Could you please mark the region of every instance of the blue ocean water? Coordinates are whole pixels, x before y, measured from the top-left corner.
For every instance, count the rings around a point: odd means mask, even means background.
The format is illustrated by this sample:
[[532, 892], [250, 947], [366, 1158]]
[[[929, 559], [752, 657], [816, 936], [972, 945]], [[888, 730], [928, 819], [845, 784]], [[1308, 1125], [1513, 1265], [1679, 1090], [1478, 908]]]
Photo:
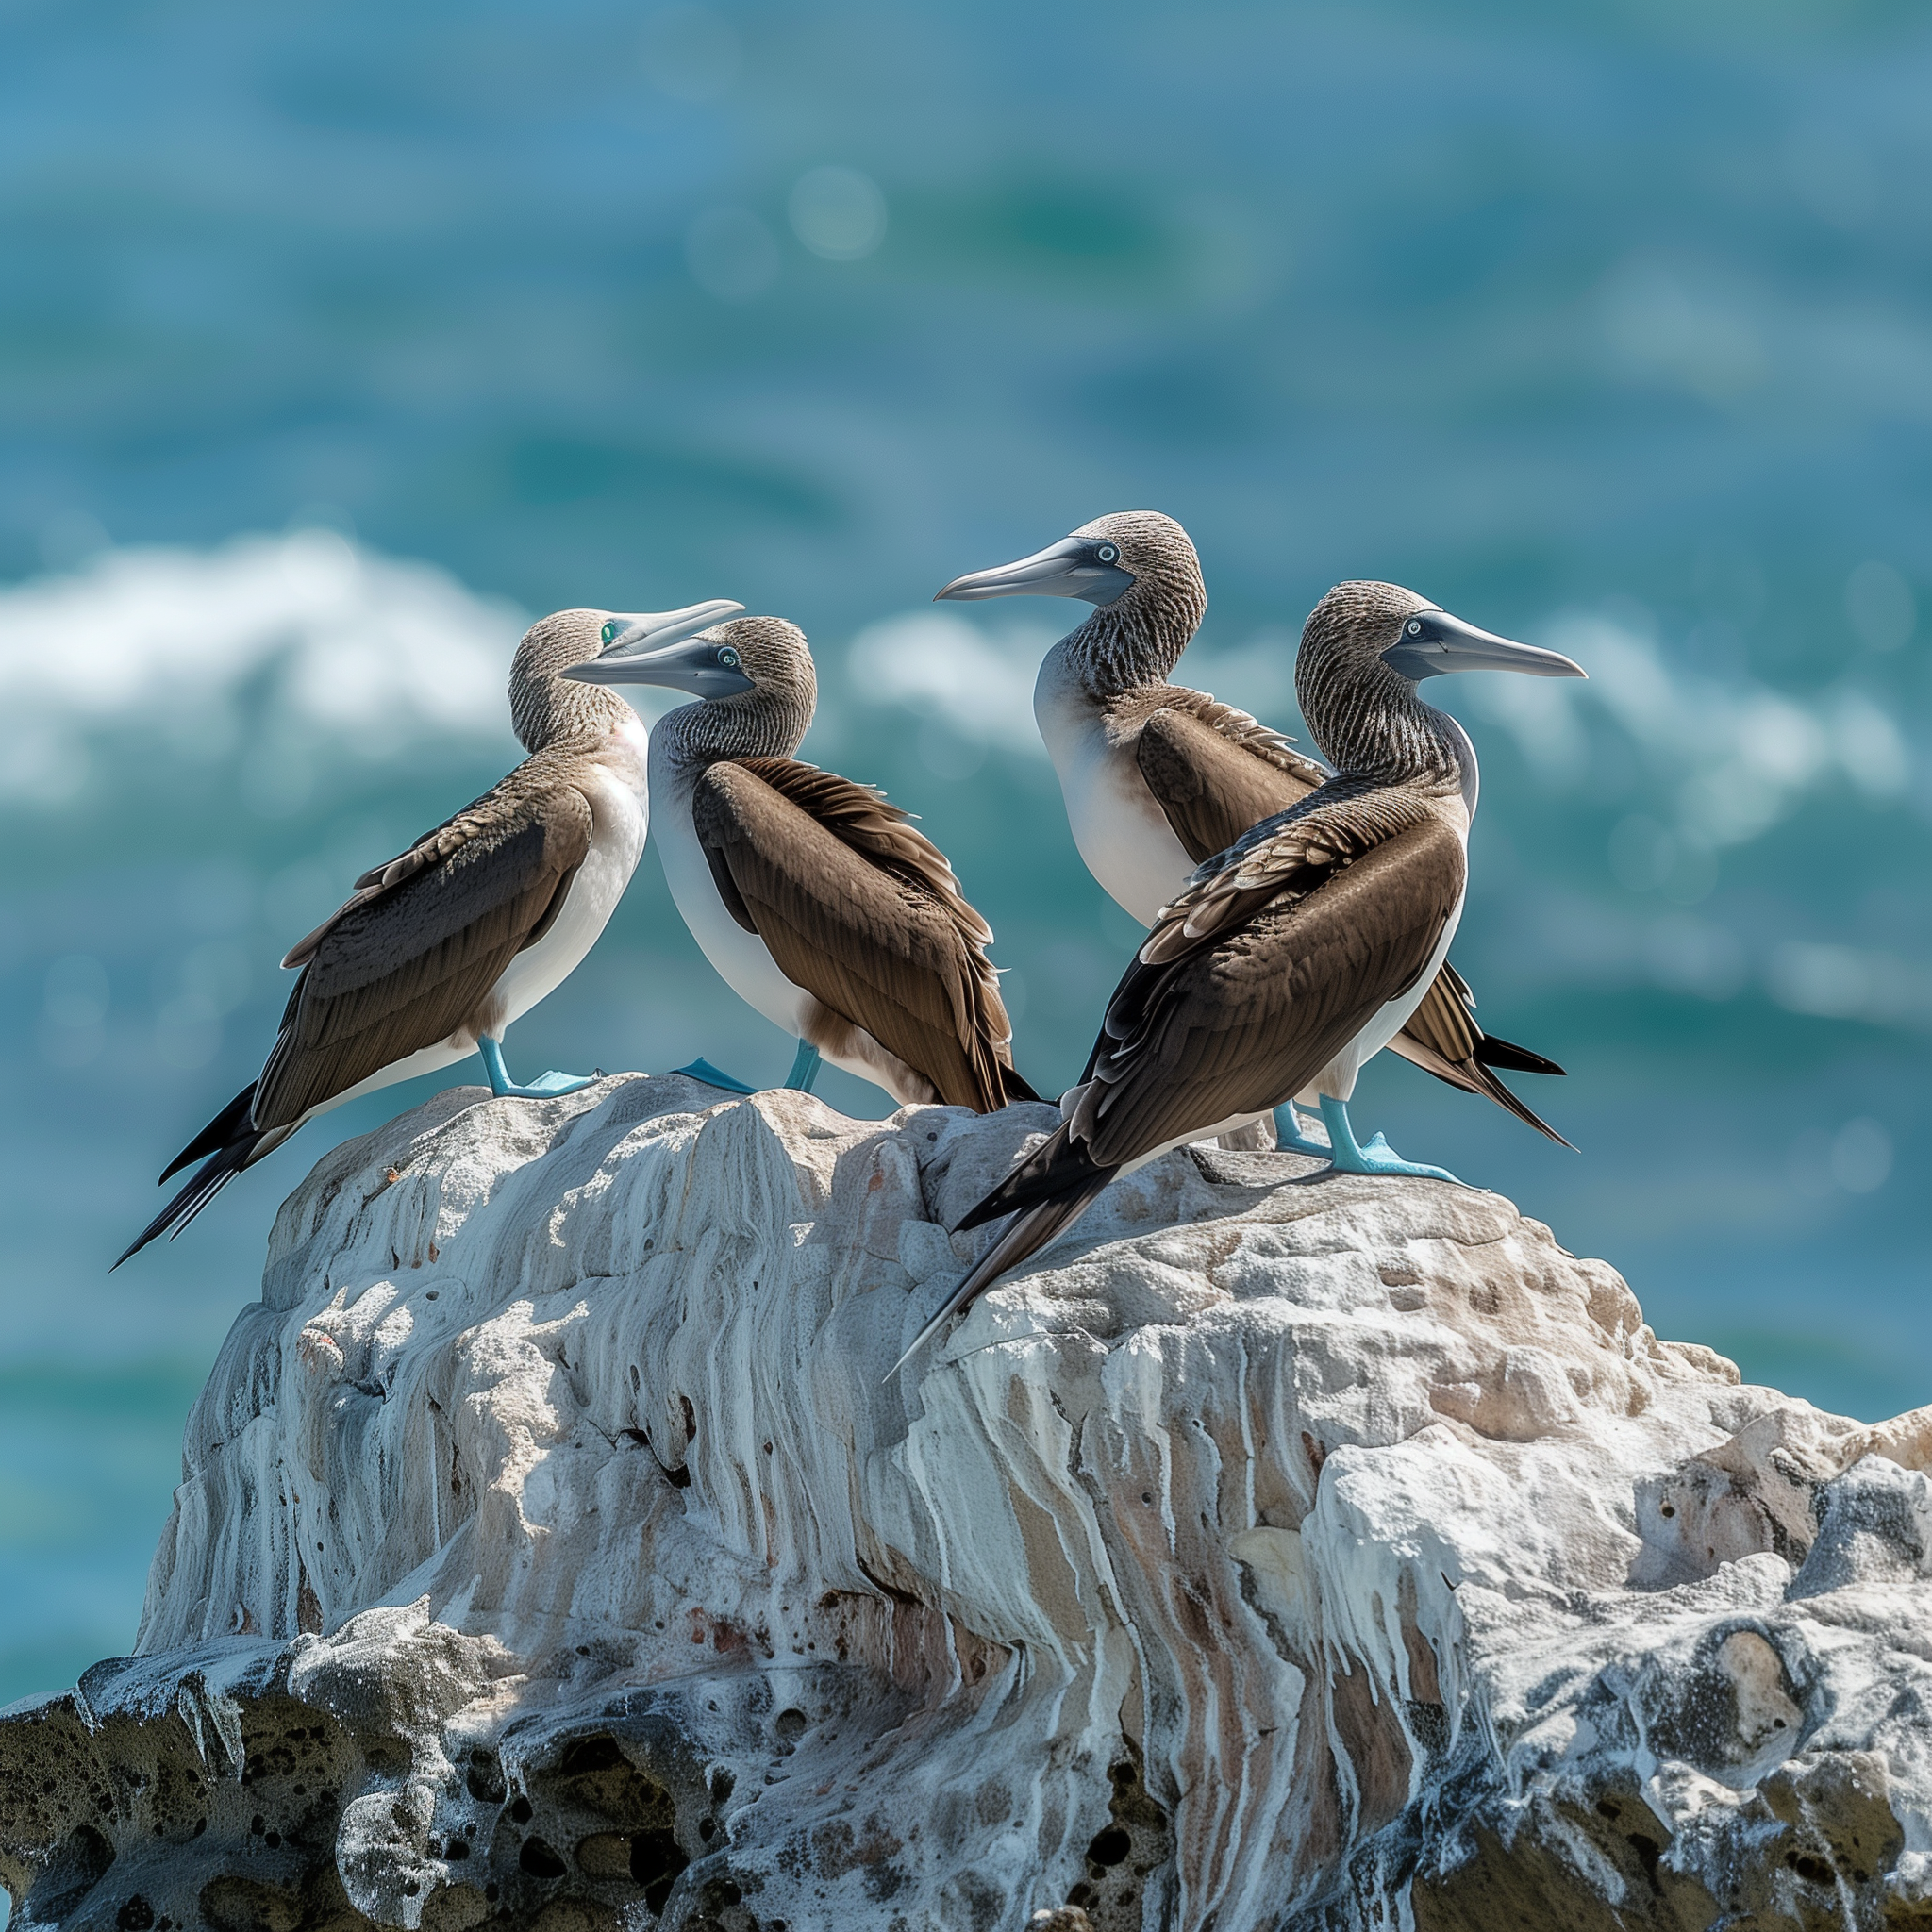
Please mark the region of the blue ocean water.
[[[1055, 606], [932, 612], [933, 589], [1120, 507], [1164, 508], [1195, 534], [1213, 606], [1183, 675], [1291, 729], [1298, 625], [1332, 580], [1402, 580], [1483, 626], [1558, 645], [1591, 668], [1586, 688], [1467, 679], [1447, 695], [1482, 750], [1485, 790], [1458, 958], [1491, 1026], [1571, 1068], [1529, 1095], [1582, 1149], [1573, 1155], [1392, 1062], [1371, 1068], [1356, 1113], [1403, 1148], [1499, 1190], [1627, 1274], [1659, 1330], [1714, 1343], [1757, 1376], [1869, 1418], [1932, 1400], [1918, 1179], [1931, 1152], [1932, 252], [1931, 31], [1917, 9], [1871, 3], [1097, 7], [311, 5], [8, 3], [0, 8], [0, 1699], [56, 1685], [130, 1641], [192, 1394], [258, 1271], [274, 1208], [327, 1143], [419, 1097], [405, 1090], [341, 1111], [242, 1180], [180, 1241], [108, 1276], [173, 1151], [255, 1071], [285, 991], [274, 962], [362, 870], [485, 786], [513, 758], [499, 686], [523, 621], [570, 603], [648, 609], [724, 594], [802, 621], [821, 654], [824, 709], [806, 754], [887, 786], [945, 847], [1000, 937], [1024, 1071], [1043, 1089], [1073, 1075], [1133, 932], [1079, 868], [1026, 708]], [[682, 931], [651, 859], [589, 965], [512, 1037], [513, 1066], [670, 1066], [700, 1051], [748, 1077], [782, 1078], [791, 1047], [724, 991]], [[827, 1097], [875, 1113], [882, 1097], [830, 1074]]]

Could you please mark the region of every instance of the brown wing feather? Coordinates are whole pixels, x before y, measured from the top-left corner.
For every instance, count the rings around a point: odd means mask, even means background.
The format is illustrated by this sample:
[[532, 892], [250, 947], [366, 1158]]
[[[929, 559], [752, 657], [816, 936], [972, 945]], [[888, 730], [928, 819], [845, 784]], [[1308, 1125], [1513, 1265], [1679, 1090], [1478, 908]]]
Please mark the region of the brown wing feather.
[[[1465, 861], [1459, 839], [1430, 813], [1357, 857], [1173, 957], [1150, 958], [1164, 926], [1127, 972], [1108, 1007], [1090, 1081], [1069, 1124], [1091, 1163], [1110, 1167], [1237, 1114], [1262, 1112], [1307, 1085], [1385, 1002], [1398, 995], [1423, 973], [1462, 891]], [[1169, 926], [1185, 924], [1177, 909]]]
[[1380, 786], [1368, 779], [1336, 777], [1286, 811], [1253, 827], [1224, 853], [1201, 867], [1163, 913], [1139, 957], [1149, 965], [1174, 960], [1223, 932], [1232, 931], [1283, 893], [1300, 895], [1400, 832], [1435, 821], [1427, 801], [1416, 792]]
[[[1180, 842], [1197, 865], [1231, 846], [1252, 826], [1290, 807], [1324, 781], [1324, 769], [1247, 715], [1199, 693], [1171, 688], [1162, 693], [1166, 703], [1148, 716], [1136, 738], [1137, 759], [1143, 778]], [[1486, 1036], [1468, 1011], [1473, 998], [1462, 977], [1446, 960], [1421, 1007], [1389, 1048], [1446, 1083], [1496, 1102], [1556, 1140], [1563, 1140], [1474, 1057]]]
[[1165, 706], [1147, 718], [1135, 739], [1136, 757], [1141, 774], [1182, 846], [1197, 865], [1231, 846], [1250, 827], [1295, 804], [1321, 784], [1326, 774], [1246, 715], [1195, 693], [1198, 707]]
[[695, 826], [714, 867], [722, 865], [742, 907], [786, 976], [924, 1074], [946, 1103], [991, 1112], [1006, 1103], [1011, 1029], [985, 951], [991, 931], [962, 896], [944, 857], [875, 791], [793, 760], [758, 758], [716, 763], [700, 778], [692, 799]]
[[1481, 1032], [1462, 996], [1447, 983], [1443, 974], [1439, 973], [1406, 1028], [1419, 1047], [1454, 1065], [1472, 1058]]
[[590, 847], [592, 811], [574, 786], [526, 782], [499, 788], [385, 869], [297, 950], [305, 963], [258, 1086], [252, 1115], [258, 1127], [288, 1124], [393, 1062], [450, 1037], [470, 1023], [514, 956], [546, 931]]

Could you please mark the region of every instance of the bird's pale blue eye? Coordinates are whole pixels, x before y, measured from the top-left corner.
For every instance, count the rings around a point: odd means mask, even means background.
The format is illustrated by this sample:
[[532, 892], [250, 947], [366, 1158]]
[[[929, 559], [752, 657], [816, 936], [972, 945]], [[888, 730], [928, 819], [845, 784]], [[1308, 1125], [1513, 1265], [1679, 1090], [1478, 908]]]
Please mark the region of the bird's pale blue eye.
[[1112, 564], [1117, 560], [1119, 554], [1116, 547], [1110, 544], [1102, 544], [1097, 553], [1098, 558], [1102, 563]]
[[607, 645], [612, 641], [619, 633], [622, 627], [617, 620], [609, 620], [603, 625], [599, 633], [600, 642]]
[[1422, 628], [1420, 623], [1416, 621], [1411, 621], [1407, 627], [1410, 636], [1419, 636]]
[[721, 648], [718, 654], [718, 662], [725, 669], [737, 669], [740, 663], [740, 658], [735, 649], [727, 646]]

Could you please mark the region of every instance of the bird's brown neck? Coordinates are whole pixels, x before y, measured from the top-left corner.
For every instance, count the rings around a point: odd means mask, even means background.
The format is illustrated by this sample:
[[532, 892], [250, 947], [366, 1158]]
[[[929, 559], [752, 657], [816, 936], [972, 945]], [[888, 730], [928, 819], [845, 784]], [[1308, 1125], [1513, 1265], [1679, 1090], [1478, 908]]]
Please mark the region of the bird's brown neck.
[[1454, 790], [1461, 783], [1461, 765], [1455, 734], [1445, 715], [1422, 700], [1413, 683], [1377, 662], [1365, 667], [1311, 666], [1306, 650], [1297, 664], [1297, 697], [1312, 741], [1338, 773], [1387, 784], [1402, 784], [1433, 791]]
[[723, 760], [754, 758], [792, 758], [812, 720], [813, 708], [808, 701], [791, 694], [758, 690], [725, 699], [703, 701], [679, 708], [661, 721], [654, 737], [667, 755], [679, 764], [704, 766]]
[[1142, 573], [1115, 604], [1098, 609], [1064, 641], [1065, 655], [1091, 697], [1101, 701], [1140, 687], [1165, 682], [1206, 614], [1207, 595], [1198, 569], [1178, 564]]
[[516, 681], [510, 694], [512, 723], [517, 736], [528, 753], [582, 745], [587, 748], [604, 743], [614, 731], [623, 730], [632, 714], [625, 701], [609, 690], [552, 675], [542, 675]]

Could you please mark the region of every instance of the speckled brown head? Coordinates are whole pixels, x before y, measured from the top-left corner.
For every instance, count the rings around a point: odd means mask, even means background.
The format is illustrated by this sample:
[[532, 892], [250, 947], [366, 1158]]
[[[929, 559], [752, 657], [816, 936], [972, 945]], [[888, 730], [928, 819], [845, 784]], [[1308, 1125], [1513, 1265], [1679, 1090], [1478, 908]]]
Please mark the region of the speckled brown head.
[[1455, 768], [1457, 754], [1443, 716], [1422, 700], [1415, 687], [1425, 677], [1461, 670], [1496, 669], [1539, 675], [1584, 676], [1582, 669], [1561, 654], [1512, 641], [1469, 625], [1406, 588], [1375, 581], [1351, 581], [1331, 588], [1307, 620], [1296, 665], [1296, 694], [1311, 736], [1324, 756], [1341, 773], [1395, 781], [1443, 775]]
[[937, 593], [937, 600], [972, 601], [1016, 595], [1049, 595], [1079, 598], [1096, 606], [1095, 613], [1068, 639], [1067, 648], [1097, 697], [1164, 680], [1206, 615], [1207, 594], [1195, 547], [1179, 523], [1157, 510], [1113, 512], [1092, 520], [1055, 545], [1015, 562], [958, 578]]
[[816, 671], [807, 638], [798, 625], [775, 616], [755, 615], [736, 618], [700, 634], [738, 653], [740, 669], [754, 688], [741, 702], [797, 718], [797, 735], [802, 737], [816, 710]]
[[566, 681], [562, 674], [596, 657], [604, 647], [604, 628], [612, 619], [608, 612], [587, 608], [556, 611], [531, 626], [517, 647], [508, 685], [513, 729], [525, 749], [533, 754], [565, 738], [584, 734], [602, 735], [623, 721], [626, 708], [620, 698], [582, 684]]
[[532, 753], [581, 734], [599, 738], [628, 721], [630, 708], [620, 699], [593, 688], [606, 680], [583, 672], [611, 649], [638, 651], [659, 648], [742, 607], [728, 600], [711, 600], [671, 612], [628, 614], [591, 608], [572, 608], [552, 613], [530, 627], [520, 643], [512, 662], [508, 690], [513, 726], [525, 748]]
[[811, 723], [816, 704], [815, 670], [805, 633], [794, 624], [773, 615], [737, 617], [670, 646], [641, 651], [613, 650], [571, 675], [578, 679], [611, 684], [645, 684], [684, 691], [702, 702], [680, 708], [665, 722], [681, 746], [708, 757], [791, 757]]

